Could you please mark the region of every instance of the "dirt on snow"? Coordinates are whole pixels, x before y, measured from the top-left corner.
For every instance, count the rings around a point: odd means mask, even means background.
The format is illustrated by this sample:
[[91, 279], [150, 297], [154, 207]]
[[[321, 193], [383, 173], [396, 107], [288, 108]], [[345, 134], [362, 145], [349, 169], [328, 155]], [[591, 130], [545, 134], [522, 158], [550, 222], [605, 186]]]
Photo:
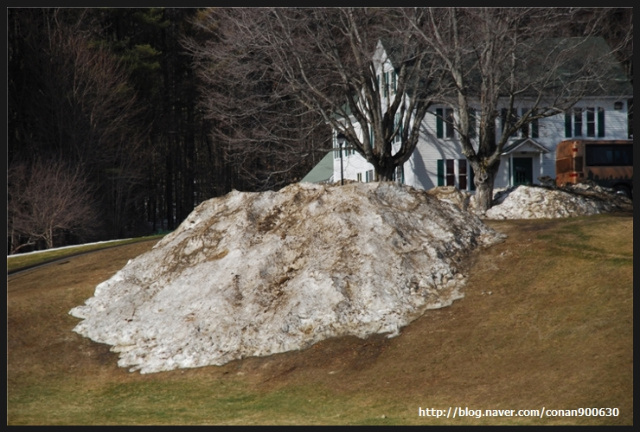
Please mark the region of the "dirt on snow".
[[97, 286], [93, 297], [69, 312], [80, 320], [74, 331], [95, 341], [108, 344], [119, 354], [119, 366], [146, 373], [227, 363], [232, 360], [305, 348], [325, 338], [350, 335], [364, 338], [373, 334], [398, 335], [401, 329], [429, 309], [444, 307], [463, 297], [468, 258], [478, 250], [504, 240], [504, 236], [485, 225], [481, 219], [566, 217], [632, 209], [631, 200], [592, 185], [562, 190], [528, 185], [495, 192], [495, 205], [479, 218], [473, 211], [473, 197], [452, 188], [438, 188], [426, 192], [393, 183], [352, 183], [342, 186], [299, 183], [275, 192], [251, 193], [236, 192], [201, 203], [176, 230], [161, 240], [152, 250], [133, 259], [115, 275]]

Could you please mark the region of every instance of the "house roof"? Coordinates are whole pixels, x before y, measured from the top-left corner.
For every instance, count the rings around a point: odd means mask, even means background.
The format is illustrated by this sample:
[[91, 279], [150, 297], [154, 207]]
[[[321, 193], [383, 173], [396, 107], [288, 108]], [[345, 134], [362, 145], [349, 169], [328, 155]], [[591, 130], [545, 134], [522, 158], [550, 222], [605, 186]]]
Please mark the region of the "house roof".
[[534, 140], [530, 138], [525, 138], [523, 139], [519, 139], [510, 143], [503, 148], [502, 155], [507, 155], [516, 152], [524, 152], [547, 153], [550, 151]]
[[397, 71], [403, 59], [401, 56], [403, 46], [395, 40], [391, 38], [384, 37], [379, 40], [379, 43], [386, 54], [387, 58]]
[[[611, 48], [603, 37], [570, 37], [568, 38], [550, 38], [540, 43], [531, 51], [527, 68], [530, 74], [534, 73], [545, 74], [541, 68], [546, 67], [543, 60], [552, 52], [559, 53], [559, 58], [564, 60], [562, 65], [557, 69], [555, 78], [559, 83], [571, 77], [584, 76], [590, 76], [592, 85], [587, 90], [587, 94], [591, 96], [610, 96], [633, 95], [633, 87], [619, 60], [611, 53]], [[585, 59], [589, 59], [590, 69], [585, 71]], [[570, 57], [562, 59], [564, 50]], [[537, 59], [541, 59], [538, 63]]]
[[[553, 80], [557, 83], [557, 89], [564, 89], [564, 84], [581, 76], [591, 76], [593, 85], [587, 91], [588, 96], [614, 96], [633, 95], [633, 87], [621, 64], [611, 52], [611, 48], [603, 37], [568, 37], [564, 38], [549, 38], [542, 41], [536, 40], [532, 46], [528, 46], [524, 40], [519, 60], [522, 66], [519, 72], [520, 78], [526, 81], [528, 77], [538, 77], [543, 78], [549, 71], [549, 55], [555, 53], [556, 59], [562, 63], [554, 72]], [[392, 39], [384, 38], [379, 41], [386, 53], [388, 59], [395, 68], [399, 67], [401, 60], [402, 47], [398, 46]], [[470, 65], [471, 72], [467, 77], [467, 84], [472, 87], [479, 86], [482, 80], [478, 73], [477, 69]], [[585, 70], [585, 59], [590, 59], [589, 64], [593, 68]], [[475, 55], [467, 59], [471, 63], [475, 62]], [[532, 89], [530, 94], [535, 95], [536, 91]], [[553, 91], [553, 87], [548, 87], [549, 91]], [[594, 69], [595, 64], [598, 70]]]
[[329, 151], [320, 161], [300, 182], [314, 183], [318, 183], [330, 180], [333, 175], [333, 151]]

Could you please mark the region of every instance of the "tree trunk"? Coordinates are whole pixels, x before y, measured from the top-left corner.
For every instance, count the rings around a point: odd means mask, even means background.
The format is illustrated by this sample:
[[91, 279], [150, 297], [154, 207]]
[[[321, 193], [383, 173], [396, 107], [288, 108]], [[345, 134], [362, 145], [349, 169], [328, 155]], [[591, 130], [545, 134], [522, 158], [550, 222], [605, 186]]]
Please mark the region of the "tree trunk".
[[46, 245], [46, 249], [52, 249], [53, 247], [53, 229], [50, 227], [49, 227], [46, 232], [44, 240], [45, 240]]
[[498, 161], [484, 169], [479, 164], [475, 163], [471, 164], [474, 171], [474, 183], [476, 188], [475, 199], [475, 211], [478, 213], [483, 214], [490, 209], [492, 205], [494, 184], [496, 175], [499, 167], [499, 159]]
[[375, 170], [377, 178], [377, 181], [393, 181], [394, 179], [394, 175], [396, 167], [394, 166], [386, 166], [382, 167], [378, 166]]

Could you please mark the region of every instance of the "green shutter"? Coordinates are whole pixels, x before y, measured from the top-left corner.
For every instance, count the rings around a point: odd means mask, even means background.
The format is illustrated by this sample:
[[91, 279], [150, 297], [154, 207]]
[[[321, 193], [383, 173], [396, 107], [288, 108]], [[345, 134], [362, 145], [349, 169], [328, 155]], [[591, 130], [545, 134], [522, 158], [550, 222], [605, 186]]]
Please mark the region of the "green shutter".
[[437, 161], [437, 185], [440, 186], [444, 186], [445, 182], [444, 165], [444, 160], [440, 159], [438, 160]]
[[534, 138], [539, 138], [539, 124], [538, 119], [536, 119], [532, 121], [531, 126], [531, 137]]
[[389, 72], [384, 72], [384, 95], [386, 98], [389, 94], [389, 81], [390, 83], [389, 76]]
[[436, 128], [436, 132], [437, 138], [443, 138], [444, 136], [443, 113], [444, 115], [443, 109], [438, 108], [440, 109], [436, 109], [436, 121], [437, 119]]
[[603, 108], [599, 107], [598, 110], [598, 119], [597, 117], [598, 125], [598, 137], [604, 137], [605, 135], [605, 112]]
[[571, 117], [572, 117], [570, 112], [565, 112], [565, 137], [569, 138], [572, 137], [572, 132]]

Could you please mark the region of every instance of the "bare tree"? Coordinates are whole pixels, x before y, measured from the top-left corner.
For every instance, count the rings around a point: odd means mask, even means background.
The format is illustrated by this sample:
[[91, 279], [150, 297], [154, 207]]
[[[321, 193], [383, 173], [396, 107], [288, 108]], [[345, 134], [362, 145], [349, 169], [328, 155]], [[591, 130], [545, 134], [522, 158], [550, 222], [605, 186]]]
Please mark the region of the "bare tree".
[[43, 240], [47, 248], [53, 248], [57, 235], [64, 234], [73, 234], [80, 237], [90, 234], [95, 228], [97, 220], [91, 197], [91, 192], [80, 169], [71, 168], [62, 162], [38, 160], [30, 166], [24, 163], [15, 164], [8, 170], [8, 229], [11, 241], [10, 252], [14, 253], [27, 246], [33, 246]]
[[[319, 115], [309, 112], [294, 99], [282, 81], [269, 56], [245, 31], [247, 20], [258, 19], [264, 9], [209, 9], [198, 15], [193, 24], [201, 31], [197, 37], [185, 38], [182, 44], [194, 57], [197, 70], [202, 82], [201, 105], [207, 118], [213, 126], [211, 133], [212, 151], [225, 160], [225, 170], [233, 169], [231, 175], [241, 180], [235, 183], [234, 187], [258, 190], [282, 186], [307, 172], [309, 156], [312, 152], [326, 149], [330, 134]], [[321, 128], [324, 135], [318, 135]]]
[[143, 146], [146, 129], [138, 116], [140, 112], [135, 94], [129, 84], [129, 76], [124, 64], [106, 49], [97, 45], [91, 33], [90, 18], [86, 9], [17, 9], [12, 11], [10, 38], [11, 42], [9, 88], [10, 134], [9, 138], [10, 166], [13, 162], [34, 160], [34, 154], [44, 158], [62, 158], [74, 166], [82, 167], [88, 182], [94, 186], [98, 201], [95, 211], [101, 211], [110, 237], [121, 236], [128, 219], [143, 216], [134, 206], [144, 198], [139, 193], [145, 167]]
[[[580, 9], [534, 8], [429, 9], [405, 10], [408, 26], [430, 49], [436, 55], [446, 74], [444, 98], [442, 102], [450, 105], [457, 113], [454, 124], [460, 137], [463, 150], [475, 173], [476, 201], [479, 211], [486, 211], [491, 205], [495, 177], [499, 167], [501, 153], [510, 136], [540, 118], [556, 115], [569, 109], [589, 92], [598, 91], [604, 81], [611, 81], [614, 76], [610, 65], [614, 62], [611, 52], [603, 53], [592, 37], [601, 26], [601, 13], [584, 14]], [[579, 38], [555, 38], [567, 34], [567, 29], [573, 25], [577, 14], [581, 16], [581, 33]], [[476, 144], [468, 131], [473, 118], [479, 118], [479, 138]], [[528, 109], [521, 115], [516, 115], [516, 103], [525, 102]], [[498, 118], [501, 114], [505, 120], [499, 125]]]
[[[395, 168], [409, 159], [418, 141], [420, 124], [430, 104], [433, 79], [438, 72], [423, 44], [413, 33], [400, 30], [398, 22], [402, 17], [398, 9], [262, 8], [258, 9], [223, 9], [210, 12], [213, 21], [201, 20], [202, 26], [216, 36], [216, 40], [203, 46], [191, 46], [199, 59], [204, 79], [215, 85], [232, 88], [231, 96], [238, 105], [231, 106], [217, 96], [208, 98], [207, 110], [218, 119], [225, 119], [221, 129], [238, 136], [257, 128], [264, 133], [255, 136], [257, 142], [270, 141], [300, 146], [299, 135], [294, 133], [296, 140], [286, 141], [287, 131], [313, 130], [320, 124], [330, 126], [338, 133], [344, 134], [350, 146], [372, 164], [381, 180], [392, 180]], [[375, 59], [380, 39], [392, 41], [385, 48], [393, 53], [393, 66], [397, 75], [393, 91], [388, 91], [391, 84], [380, 79], [382, 58]], [[261, 123], [265, 112], [271, 112], [278, 125]]]
[[62, 64], [55, 68], [59, 80], [50, 81], [52, 95], [62, 92], [65, 96], [59, 101], [53, 97], [56, 108], [60, 135], [58, 139], [59, 144], [68, 146], [66, 156], [82, 165], [99, 187], [96, 191], [103, 199], [103, 210], [110, 236], [123, 236], [126, 225], [142, 214], [137, 214], [135, 204], [143, 199], [138, 187], [143, 181], [145, 153], [143, 147], [147, 127], [136, 119], [140, 112], [136, 96], [129, 84], [128, 73], [122, 62], [118, 60], [105, 49], [93, 47], [87, 31], [58, 24], [50, 34], [52, 50]]

